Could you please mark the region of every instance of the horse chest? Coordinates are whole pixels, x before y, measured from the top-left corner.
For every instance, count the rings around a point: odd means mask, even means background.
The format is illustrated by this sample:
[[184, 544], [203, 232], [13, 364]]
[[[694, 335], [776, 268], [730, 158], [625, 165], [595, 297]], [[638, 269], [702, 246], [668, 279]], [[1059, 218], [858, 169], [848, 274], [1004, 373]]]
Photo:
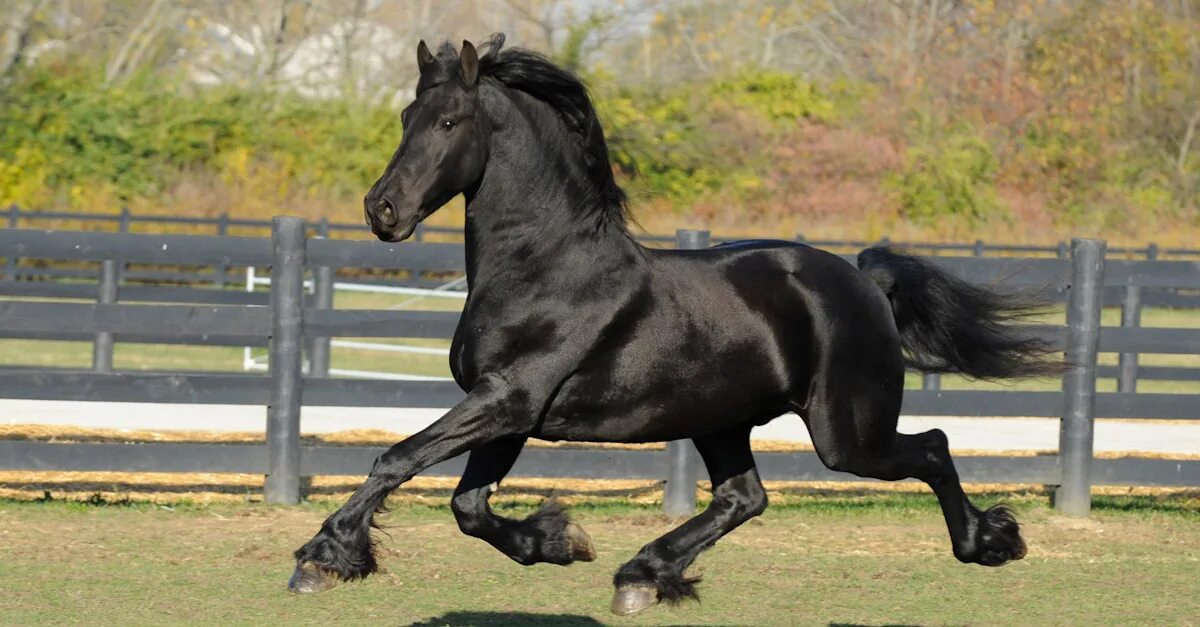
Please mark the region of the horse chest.
[[585, 318], [565, 317], [543, 309], [519, 311], [509, 308], [486, 311], [468, 307], [461, 319], [451, 347], [450, 367], [458, 383], [469, 390], [472, 382], [484, 373], [496, 373], [521, 385], [553, 386], [570, 372], [572, 362], [584, 352], [597, 333], [598, 322]]

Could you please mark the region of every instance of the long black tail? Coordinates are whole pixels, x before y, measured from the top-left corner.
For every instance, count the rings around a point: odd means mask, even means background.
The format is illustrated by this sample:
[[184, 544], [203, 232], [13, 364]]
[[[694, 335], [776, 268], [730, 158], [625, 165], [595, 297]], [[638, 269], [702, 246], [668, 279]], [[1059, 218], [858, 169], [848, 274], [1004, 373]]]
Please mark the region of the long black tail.
[[891, 303], [908, 367], [924, 372], [960, 373], [979, 380], [1059, 374], [1063, 371], [1061, 353], [1046, 341], [1022, 331], [1014, 322], [1042, 311], [1047, 305], [1042, 298], [1022, 292], [1005, 293], [970, 284], [943, 271], [927, 261], [883, 247], [873, 247], [860, 252], [857, 266], [886, 293]]

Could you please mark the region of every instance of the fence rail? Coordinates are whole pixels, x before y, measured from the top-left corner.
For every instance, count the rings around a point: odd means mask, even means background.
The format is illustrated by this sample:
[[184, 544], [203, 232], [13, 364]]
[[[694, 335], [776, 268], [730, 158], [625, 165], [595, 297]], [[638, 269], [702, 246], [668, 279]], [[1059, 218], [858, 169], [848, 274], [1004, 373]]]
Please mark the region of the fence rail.
[[[120, 270], [124, 281], [227, 285], [238, 280], [229, 256], [218, 254], [222, 246], [236, 246], [245, 236], [213, 241], [194, 235], [163, 235], [156, 250], [138, 250], [127, 261], [136, 265]], [[405, 271], [404, 278], [356, 277], [356, 282], [395, 286], [434, 287], [444, 280], [426, 275], [430, 272], [457, 274], [463, 272], [461, 244], [440, 242], [426, 249], [422, 258], [406, 258], [404, 268], [391, 262], [396, 258], [391, 247], [377, 246], [364, 252], [351, 242], [310, 240], [311, 253], [335, 268]], [[229, 236], [231, 228], [260, 235], [269, 233], [270, 221], [229, 218], [228, 214], [209, 218], [133, 214], [126, 209], [114, 214], [97, 214], [27, 211], [13, 205], [8, 210], [9, 228], [78, 223], [130, 232], [140, 225], [174, 224], [191, 226], [206, 235]], [[809, 240], [798, 234], [793, 239], [837, 252], [855, 252], [863, 247], [886, 242], [916, 253], [935, 255], [966, 255], [970, 257], [994, 259], [993, 255], [1036, 255], [1064, 260], [1069, 253], [1066, 241], [1046, 246], [986, 243], [980, 240], [968, 243], [932, 243], [892, 241], [886, 237], [876, 241], [858, 240]], [[57, 290], [52, 296], [86, 298], [89, 285], [45, 287], [46, 280], [89, 280], [96, 274], [93, 269], [42, 263], [32, 265], [22, 262], [22, 254], [8, 257], [4, 280], [0, 280], [0, 296], [44, 296], [39, 291]], [[1150, 288], [1135, 296], [1144, 306], [1200, 308], [1200, 288], [1171, 284], [1169, 279], [1158, 284], [1137, 283], [1138, 287]], [[1151, 243], [1141, 247], [1107, 247], [1106, 252], [1112, 257], [1141, 258], [1152, 261], [1167, 257], [1182, 261], [1200, 261], [1200, 248], [1163, 248]], [[323, 238], [335, 233], [363, 233], [365, 227], [359, 223], [332, 223], [326, 220], [306, 223], [306, 232]], [[443, 239], [461, 237], [461, 229], [420, 225], [413, 238], [419, 242], [434, 234]], [[1129, 302], [1128, 285], [1116, 284], [1104, 289], [1104, 304], [1111, 306]], [[65, 251], [57, 260], [87, 261], [94, 257], [91, 247], [100, 243], [83, 240], [78, 250]], [[258, 238], [262, 244], [256, 254], [243, 257], [241, 266], [265, 265], [270, 253], [266, 238]], [[673, 236], [647, 234], [638, 237], [645, 243], [667, 244], [676, 241]], [[217, 248], [217, 255], [195, 254], [195, 243], [209, 241]], [[227, 295], [207, 295], [216, 304], [242, 304], [238, 297]], [[139, 299], [167, 301], [172, 295], [147, 291]], [[1045, 273], [1029, 268], [1026, 272], [1027, 284]], [[1065, 302], [1066, 294], [1061, 281], [1048, 280], [1058, 285], [1057, 297]], [[136, 267], [137, 262], [181, 267]], [[366, 254], [371, 258], [351, 260], [345, 256]], [[28, 246], [45, 251], [42, 244], [31, 240]], [[716, 243], [738, 238], [713, 236]], [[194, 266], [211, 266], [200, 271]]]
[[[265, 445], [147, 444], [128, 445], [0, 441], [0, 467], [31, 468], [237, 472], [265, 472], [271, 502], [298, 501], [302, 474], [365, 473], [378, 449], [359, 447], [302, 447], [299, 440], [300, 406], [450, 407], [463, 397], [452, 381], [381, 381], [327, 378], [319, 367], [302, 377], [304, 353], [316, 364], [332, 337], [451, 337], [459, 315], [443, 312], [332, 309], [329, 296], [305, 297], [305, 273], [310, 271], [321, 293], [338, 269], [367, 266], [452, 273], [463, 269], [462, 245], [435, 243], [393, 245], [306, 238], [306, 224], [292, 217], [275, 220], [272, 239], [220, 236], [0, 230], [0, 256], [100, 263], [96, 284], [78, 286], [94, 303], [0, 300], [0, 336], [39, 339], [91, 339], [97, 347], [93, 369], [0, 369], [0, 398], [264, 405], [270, 408]], [[1135, 315], [1123, 316], [1123, 327], [1099, 328], [1099, 309], [1107, 294], [1118, 293], [1144, 307], [1143, 289], [1200, 289], [1200, 261], [1130, 261], [1104, 257], [1102, 241], [1076, 240], [1069, 260], [954, 257], [934, 259], [940, 266], [970, 281], [1049, 286], [1069, 298], [1068, 326], [1036, 329], [1061, 344], [1077, 365], [1061, 391], [940, 391], [936, 378], [926, 378], [924, 389], [906, 391], [903, 412], [908, 415], [1065, 417], [1060, 455], [1032, 457], [983, 456], [960, 459], [960, 474], [969, 480], [1060, 485], [1059, 505], [1075, 513], [1086, 513], [1088, 488], [1093, 483], [1200, 486], [1200, 462], [1160, 460], [1097, 460], [1091, 454], [1091, 427], [1094, 417], [1200, 419], [1197, 395], [1136, 393], [1137, 378], [1197, 378], [1195, 369], [1136, 366], [1139, 352], [1200, 354], [1200, 329], [1137, 328]], [[518, 466], [541, 476], [669, 477], [665, 506], [675, 514], [689, 509], [699, 466], [689, 443], [670, 444], [665, 451], [530, 449]], [[111, 345], [125, 340], [270, 347], [269, 374], [112, 372]], [[272, 266], [270, 296], [227, 290], [121, 285], [121, 267], [136, 263], [212, 266]], [[825, 471], [813, 454], [758, 454], [764, 478], [792, 480], [849, 478]], [[1095, 393], [1096, 377], [1117, 375], [1122, 384], [1118, 393]], [[1126, 356], [1118, 367], [1096, 367], [1097, 352], [1118, 352]], [[178, 299], [170, 303], [132, 304], [127, 300], [156, 295], [151, 289], [175, 290], [156, 294]], [[681, 231], [681, 247], [703, 247], [706, 234]], [[206, 296], [188, 299], [188, 292], [230, 293], [246, 300]], [[45, 283], [38, 294], [67, 293], [65, 284]], [[455, 473], [463, 461], [454, 459], [433, 472]]]

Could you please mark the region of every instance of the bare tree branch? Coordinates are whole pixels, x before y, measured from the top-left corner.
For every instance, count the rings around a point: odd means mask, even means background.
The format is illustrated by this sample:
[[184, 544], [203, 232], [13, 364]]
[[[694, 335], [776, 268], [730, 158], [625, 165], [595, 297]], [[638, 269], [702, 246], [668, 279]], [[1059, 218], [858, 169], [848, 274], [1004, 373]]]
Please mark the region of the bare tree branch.
[[9, 19], [5, 20], [3, 27], [3, 37], [0, 50], [0, 77], [7, 76], [12, 69], [21, 63], [25, 51], [29, 44], [31, 31], [34, 24], [34, 16], [47, 4], [48, 0], [25, 0], [10, 9], [8, 13]]
[[130, 69], [129, 57], [135, 53], [139, 46], [146, 46], [162, 29], [162, 25], [158, 20], [159, 15], [168, 0], [154, 0], [150, 7], [134, 27], [127, 35], [115, 53], [106, 66], [104, 83], [107, 85], [116, 82], [118, 78], [129, 73]]

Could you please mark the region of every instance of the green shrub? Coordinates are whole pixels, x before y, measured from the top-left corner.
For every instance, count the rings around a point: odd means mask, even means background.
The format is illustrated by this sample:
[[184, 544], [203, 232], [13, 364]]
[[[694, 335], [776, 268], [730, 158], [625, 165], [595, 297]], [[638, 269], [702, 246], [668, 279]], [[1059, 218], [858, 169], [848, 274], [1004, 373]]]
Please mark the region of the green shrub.
[[779, 72], [764, 71], [741, 74], [711, 83], [677, 85], [669, 89], [625, 89], [602, 92], [597, 104], [610, 135], [610, 147], [614, 163], [626, 174], [634, 190], [685, 204], [707, 194], [724, 191], [736, 197], [756, 193], [764, 187], [761, 177], [770, 155], [769, 146], [787, 137], [801, 119], [828, 122], [834, 118], [837, 106], [811, 83], [796, 76]]
[[36, 70], [0, 93], [0, 202], [38, 206], [51, 202], [49, 191], [66, 192], [66, 204], [91, 188], [111, 189], [117, 200], [160, 196], [182, 172], [209, 172], [227, 183], [245, 182], [261, 170], [274, 172], [284, 187], [276, 189], [282, 199], [289, 192], [312, 190], [337, 198], [360, 195], [378, 175], [401, 136], [399, 116], [389, 108], [360, 106], [343, 101], [315, 101], [264, 92], [227, 89], [185, 91], [161, 77], [143, 76], [120, 88], [104, 88], [92, 75], [80, 70]]
[[[351, 204], [373, 183], [402, 136], [399, 117], [393, 109], [336, 99], [316, 100], [246, 88], [193, 89], [162, 75], [139, 75], [118, 88], [103, 86], [95, 72], [76, 67], [35, 67], [0, 93], [0, 203], [14, 202], [32, 208], [112, 210], [114, 204], [137, 202], [160, 206], [187, 176], [227, 192], [234, 213], [277, 212], [297, 198]], [[601, 77], [595, 99], [609, 134], [612, 161], [635, 196], [655, 196], [680, 206], [717, 193], [727, 200], [746, 199], [763, 192], [772, 146], [788, 141], [799, 120], [829, 122], [844, 105], [845, 95], [826, 96], [810, 82], [790, 74], [766, 71], [740, 74], [715, 81], [660, 88], [612, 86]]]
[[918, 223], [929, 224], [944, 218], [961, 218], [973, 224], [982, 222], [995, 215], [999, 210], [994, 184], [996, 161], [989, 145], [979, 136], [968, 130], [960, 130], [937, 136], [917, 138], [905, 152], [902, 170], [887, 177], [887, 184], [898, 194], [901, 210], [906, 217]]
[[724, 108], [752, 111], [773, 122], [795, 123], [799, 118], [825, 122], [831, 121], [835, 113], [835, 103], [820, 92], [814, 84], [794, 74], [776, 71], [749, 72], [715, 83], [710, 91], [713, 100], [722, 104]]

